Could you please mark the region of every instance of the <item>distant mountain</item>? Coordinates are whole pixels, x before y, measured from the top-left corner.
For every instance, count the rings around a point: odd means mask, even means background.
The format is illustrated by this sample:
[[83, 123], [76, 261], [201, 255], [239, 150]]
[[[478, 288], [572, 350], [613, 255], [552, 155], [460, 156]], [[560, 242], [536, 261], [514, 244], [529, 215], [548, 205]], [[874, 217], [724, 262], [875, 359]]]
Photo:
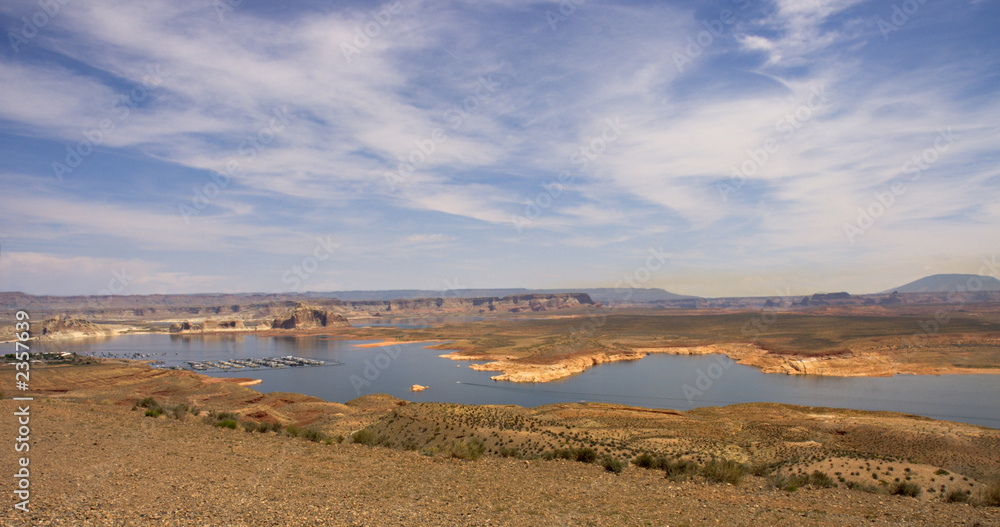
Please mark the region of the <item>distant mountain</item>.
[[886, 290], [882, 294], [890, 293], [894, 291], [901, 293], [921, 293], [967, 291], [975, 291], [981, 282], [981, 288], [977, 291], [1000, 291], [1000, 280], [989, 276], [982, 276], [970, 274], [937, 274], [922, 278], [898, 287]]
[[433, 298], [466, 298], [503, 297], [516, 295], [581, 293], [587, 294], [596, 302], [606, 303], [613, 302], [644, 303], [681, 299], [696, 298], [672, 293], [658, 288], [625, 288], [617, 288], [545, 289], [508, 288], [492, 289], [460, 289], [439, 291], [425, 290], [346, 291], [314, 292], [305, 293], [305, 296], [316, 298], [336, 298], [343, 301], [395, 300]]

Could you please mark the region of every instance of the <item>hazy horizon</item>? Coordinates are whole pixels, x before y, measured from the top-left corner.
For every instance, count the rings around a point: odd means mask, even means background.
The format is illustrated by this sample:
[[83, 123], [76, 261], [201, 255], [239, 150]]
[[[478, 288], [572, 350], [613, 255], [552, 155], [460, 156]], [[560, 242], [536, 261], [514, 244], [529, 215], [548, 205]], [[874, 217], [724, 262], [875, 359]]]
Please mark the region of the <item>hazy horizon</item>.
[[55, 13], [35, 2], [17, 0], [0, 4], [0, 87], [0, 167], [4, 204], [0, 211], [0, 290], [53, 295], [341, 291], [407, 289], [648, 287], [701, 297], [799, 295], [824, 292], [877, 293], [935, 273], [1000, 274], [1000, 37], [995, 30], [998, 2], [899, 3], [852, 0], [726, 0], [697, 2], [406, 1], [280, 4], [246, 0], [59, 3]]

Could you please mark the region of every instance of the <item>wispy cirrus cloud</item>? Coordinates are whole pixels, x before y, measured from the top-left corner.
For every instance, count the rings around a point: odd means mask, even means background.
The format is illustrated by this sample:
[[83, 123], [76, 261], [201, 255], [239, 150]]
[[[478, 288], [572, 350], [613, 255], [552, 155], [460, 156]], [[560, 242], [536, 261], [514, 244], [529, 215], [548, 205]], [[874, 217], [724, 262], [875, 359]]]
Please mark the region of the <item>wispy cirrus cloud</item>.
[[[986, 23], [997, 8], [984, 2], [952, 7], [927, 4], [887, 41], [876, 27], [885, 5], [861, 0], [781, 0], [749, 4], [729, 0], [692, 5], [680, 2], [584, 4], [554, 32], [544, 16], [551, 2], [407, 2], [350, 61], [342, 51], [379, 6], [361, 4], [319, 8], [294, 2], [282, 9], [244, 4], [221, 17], [205, 2], [69, 3], [27, 47], [0, 60], [0, 134], [4, 135], [12, 202], [0, 213], [9, 241], [26, 253], [91, 256], [79, 240], [95, 240], [116, 259], [156, 262], [156, 272], [217, 277], [209, 262], [250, 254], [262, 255], [261, 264], [241, 267], [261, 290], [269, 287], [285, 256], [308, 250], [312, 239], [334, 233], [342, 242], [342, 257], [314, 284], [355, 284], [359, 287], [421, 287], [420, 279], [371, 264], [386, 249], [411, 254], [413, 244], [445, 244], [455, 255], [455, 270], [477, 269], [482, 254], [498, 250], [539, 272], [487, 263], [497, 285], [542, 286], [556, 266], [574, 283], [605, 281], [594, 269], [635, 267], [619, 257], [665, 241], [676, 248], [678, 272], [690, 275], [694, 294], [709, 291], [692, 267], [720, 268], [747, 261], [748, 274], [794, 260], [803, 275], [829, 276], [833, 264], [847, 268], [892, 258], [901, 262], [893, 273], [917, 272], [939, 257], [928, 236], [960, 260], [974, 261], [998, 216], [996, 38]], [[950, 127], [959, 139], [855, 245], [847, 242], [841, 228], [901, 173], [908, 158], [924, 149], [941, 127]], [[116, 126], [65, 181], [56, 181], [50, 167], [105, 118]], [[670, 52], [682, 50], [725, 9], [738, 15], [681, 73]], [[565, 169], [574, 177], [520, 235], [510, 222]], [[235, 161], [240, 171], [187, 223], [177, 212]], [[595, 142], [610, 117], [627, 127], [585, 166], [574, 165], [574, 155]], [[38, 6], [27, 1], [5, 3], [0, 20], [5, 30]], [[122, 117], [122, 98], [141, 85], [153, 69], [160, 81]], [[718, 190], [748, 158], [760, 165], [725, 196]], [[409, 162], [405, 178], [390, 187], [385, 176]], [[800, 111], [818, 88], [828, 97], [821, 104]], [[590, 250], [599, 261], [579, 269], [580, 250]], [[409, 269], [437, 269], [442, 262], [427, 259]], [[731, 293], [749, 293], [756, 281], [748, 278]], [[757, 163], [768, 139], [779, 147]], [[845, 271], [844, 277], [861, 288], [870, 284]]]

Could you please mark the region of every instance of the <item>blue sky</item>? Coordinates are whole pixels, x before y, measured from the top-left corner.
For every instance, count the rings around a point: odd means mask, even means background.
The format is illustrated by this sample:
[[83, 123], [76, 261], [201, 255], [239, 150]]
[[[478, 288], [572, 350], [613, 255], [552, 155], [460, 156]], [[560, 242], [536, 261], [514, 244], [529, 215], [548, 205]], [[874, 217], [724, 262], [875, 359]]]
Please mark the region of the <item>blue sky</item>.
[[141, 2], [3, 2], [0, 10], [0, 191], [0, 289], [40, 294], [120, 294], [480, 287], [613, 287], [624, 282], [702, 296], [801, 294], [823, 291], [875, 292], [936, 272], [994, 273], [1000, 247], [1000, 3], [993, 1], [723, 0], [711, 2], [607, 2], [449, 1], [349, 2], [161, 1]]

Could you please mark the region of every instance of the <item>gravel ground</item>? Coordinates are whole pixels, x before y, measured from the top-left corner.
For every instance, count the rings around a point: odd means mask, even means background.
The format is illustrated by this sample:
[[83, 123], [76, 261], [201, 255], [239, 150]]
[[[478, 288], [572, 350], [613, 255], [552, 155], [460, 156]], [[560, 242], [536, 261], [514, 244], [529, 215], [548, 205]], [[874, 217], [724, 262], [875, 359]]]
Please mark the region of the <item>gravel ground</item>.
[[[12, 479], [17, 459], [11, 447], [0, 459], [9, 505], [0, 515], [0, 526], [162, 526], [519, 525], [832, 525], [1000, 525], [1000, 509], [938, 503], [837, 489], [784, 492], [766, 488], [762, 479], [750, 477], [737, 487], [692, 482], [672, 483], [655, 472], [631, 468], [616, 476], [596, 466], [566, 461], [530, 461], [490, 458], [469, 462], [359, 445], [325, 445], [282, 436], [213, 428], [190, 416], [184, 421], [148, 418], [123, 406], [79, 403], [50, 398], [34, 402], [31, 411], [31, 513], [13, 510]], [[16, 436], [15, 403], [8, 399], [0, 401], [2, 441], [12, 445]]]

